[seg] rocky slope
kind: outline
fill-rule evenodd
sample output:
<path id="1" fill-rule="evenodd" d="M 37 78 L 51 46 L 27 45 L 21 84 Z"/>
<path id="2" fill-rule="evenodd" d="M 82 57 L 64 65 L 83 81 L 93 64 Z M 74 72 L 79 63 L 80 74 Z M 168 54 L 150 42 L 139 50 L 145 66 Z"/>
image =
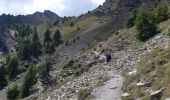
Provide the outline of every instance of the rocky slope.
<path id="1" fill-rule="evenodd" d="M 7 52 L 12 52 L 16 50 L 18 46 L 18 43 L 14 34 L 15 34 L 15 31 L 9 30 L 0 30 L 0 51 L 2 52 L 9 53 Z"/>

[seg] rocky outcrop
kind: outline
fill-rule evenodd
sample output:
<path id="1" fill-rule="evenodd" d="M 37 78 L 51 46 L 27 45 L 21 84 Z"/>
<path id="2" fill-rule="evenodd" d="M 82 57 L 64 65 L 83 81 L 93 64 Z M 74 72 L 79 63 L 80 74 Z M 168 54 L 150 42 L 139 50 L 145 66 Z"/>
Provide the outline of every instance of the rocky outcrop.
<path id="1" fill-rule="evenodd" d="M 4 30 L 0 30 L 0 51 L 2 52 L 9 53 L 7 52 L 12 52 L 16 50 L 18 46 L 17 40 L 16 40 L 14 35 L 15 33 L 15 31 Z"/>
<path id="2" fill-rule="evenodd" d="M 106 1 L 103 5 L 98 7 L 98 8 L 93 11 L 93 15 L 94 14 L 98 16 L 110 16 L 114 17 L 119 16 L 119 17 L 123 16 L 122 17 L 127 15 L 127 14 L 131 12 L 137 8 L 142 4 L 145 3 L 149 5 L 153 5 L 157 4 L 160 0 L 106 0 Z M 168 4 L 170 0 L 166 0 L 166 1 Z"/>

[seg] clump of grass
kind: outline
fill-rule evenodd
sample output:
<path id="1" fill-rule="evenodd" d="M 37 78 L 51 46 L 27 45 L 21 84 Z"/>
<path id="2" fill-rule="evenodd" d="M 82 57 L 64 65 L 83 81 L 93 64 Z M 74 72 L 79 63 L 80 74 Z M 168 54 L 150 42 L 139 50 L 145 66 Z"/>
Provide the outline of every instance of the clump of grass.
<path id="1" fill-rule="evenodd" d="M 73 60 L 68 61 L 66 64 L 65 63 L 63 67 L 64 69 L 69 68 L 74 68 L 75 61 Z"/>
<path id="2" fill-rule="evenodd" d="M 78 95 L 78 100 L 88 100 L 89 96 L 90 98 L 91 93 L 92 92 L 88 89 L 83 88 L 79 90 Z"/>

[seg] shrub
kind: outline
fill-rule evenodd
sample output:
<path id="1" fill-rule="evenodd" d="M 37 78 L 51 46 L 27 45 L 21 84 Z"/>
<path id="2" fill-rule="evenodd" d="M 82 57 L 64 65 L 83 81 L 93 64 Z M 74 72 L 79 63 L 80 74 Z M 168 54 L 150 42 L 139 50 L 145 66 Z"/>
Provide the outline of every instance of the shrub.
<path id="1" fill-rule="evenodd" d="M 156 22 L 158 23 L 167 19 L 168 19 L 168 7 L 164 2 L 160 2 L 154 11 Z"/>
<path id="2" fill-rule="evenodd" d="M 137 38 L 138 39 L 142 41 L 145 41 L 152 37 L 158 33 L 157 31 L 157 27 L 155 22 L 155 18 L 154 17 L 152 12 L 151 14 L 151 11 L 147 7 L 143 5 L 138 11 L 138 14 L 136 16 L 135 24 L 137 32 L 136 36 Z"/>
<path id="3" fill-rule="evenodd" d="M 19 94 L 19 90 L 18 90 L 16 85 L 15 85 L 12 87 L 8 88 L 7 92 L 7 96 L 8 100 L 16 100 L 16 99 Z"/>

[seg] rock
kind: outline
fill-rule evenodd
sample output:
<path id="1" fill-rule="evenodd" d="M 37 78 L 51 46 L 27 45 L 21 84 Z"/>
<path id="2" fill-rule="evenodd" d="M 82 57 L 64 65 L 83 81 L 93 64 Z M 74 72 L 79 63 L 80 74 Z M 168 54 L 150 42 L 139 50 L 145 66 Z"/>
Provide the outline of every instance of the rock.
<path id="1" fill-rule="evenodd" d="M 137 74 L 137 70 L 136 70 L 129 72 L 128 75 L 136 75 Z"/>
<path id="2" fill-rule="evenodd" d="M 118 87 L 112 87 L 109 89 L 116 89 Z"/>
<path id="3" fill-rule="evenodd" d="M 146 86 L 147 87 L 151 86 L 151 83 L 153 82 L 140 82 L 136 84 L 136 86 L 141 87 L 142 86 Z"/>
<path id="4" fill-rule="evenodd" d="M 123 92 L 122 97 L 130 97 L 132 95 L 128 93 L 124 93 Z"/>
<path id="5" fill-rule="evenodd" d="M 163 89 L 159 89 L 161 90 L 154 91 L 150 93 L 150 100 L 160 100 L 160 99 L 162 95 Z"/>
<path id="6" fill-rule="evenodd" d="M 6 53 L 7 51 L 7 53 L 12 52 L 13 52 L 17 49 L 18 45 L 17 40 L 12 36 L 10 31 L 6 30 L 0 30 L 0 51 L 5 52 Z"/>

